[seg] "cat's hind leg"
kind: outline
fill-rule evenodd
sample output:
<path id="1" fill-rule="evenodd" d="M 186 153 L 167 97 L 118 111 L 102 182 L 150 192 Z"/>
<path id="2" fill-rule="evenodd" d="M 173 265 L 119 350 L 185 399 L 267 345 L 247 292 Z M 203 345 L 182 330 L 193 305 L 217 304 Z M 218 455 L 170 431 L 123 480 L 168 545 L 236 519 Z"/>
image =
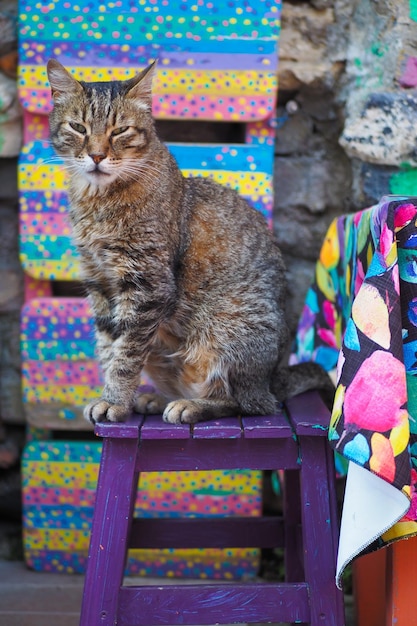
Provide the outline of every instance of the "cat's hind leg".
<path id="1" fill-rule="evenodd" d="M 273 414 L 277 407 L 277 400 L 269 388 L 272 367 L 258 359 L 233 360 L 232 354 L 219 356 L 214 352 L 194 349 L 195 360 L 182 363 L 180 375 L 182 383 L 183 399 L 174 400 L 167 405 L 163 413 L 163 420 L 170 423 L 187 423 L 192 424 L 202 421 L 236 415 L 262 415 Z"/>

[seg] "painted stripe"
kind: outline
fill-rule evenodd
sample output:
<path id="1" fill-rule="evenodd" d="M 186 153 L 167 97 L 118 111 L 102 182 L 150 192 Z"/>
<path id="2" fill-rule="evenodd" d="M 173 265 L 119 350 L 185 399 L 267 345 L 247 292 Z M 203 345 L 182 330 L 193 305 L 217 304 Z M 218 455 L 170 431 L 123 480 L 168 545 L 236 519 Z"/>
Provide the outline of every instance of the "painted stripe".
<path id="1" fill-rule="evenodd" d="M 79 384 L 91 384 L 98 385 L 102 383 L 102 377 L 98 362 L 94 360 L 81 362 L 43 361 L 35 361 L 31 360 L 22 362 L 22 373 L 25 380 L 30 383 L 37 384 L 43 383 L 48 380 L 54 383 L 65 385 L 75 382 Z"/>
<path id="2" fill-rule="evenodd" d="M 63 529 L 43 529 L 26 527 L 26 531 L 24 535 L 24 539 L 26 548 L 32 550 L 63 550 L 78 551 L 88 549 L 90 532 L 89 527 L 84 530 Z"/>
<path id="3" fill-rule="evenodd" d="M 68 319 L 68 316 L 73 317 L 80 317 L 86 324 L 91 316 L 91 311 L 87 298 L 73 297 L 40 297 L 24 303 L 22 313 L 24 322 L 26 316 L 31 314 L 37 316 L 39 315 L 47 317 L 52 315 Z"/>
<path id="4" fill-rule="evenodd" d="M 89 403 L 92 399 L 100 397 L 102 390 L 102 385 L 95 387 L 84 385 L 71 384 L 67 385 L 57 383 L 48 385 L 36 384 L 24 378 L 22 380 L 22 389 L 24 402 L 33 404 L 42 403 L 60 403 L 64 405 L 84 406 Z M 67 414 L 65 412 L 66 407 L 62 406 L 62 419 L 66 418 Z M 50 358 L 51 353 L 47 354 Z"/>
<path id="5" fill-rule="evenodd" d="M 234 121 L 245 122 L 263 120 L 271 116 L 275 110 L 276 102 L 276 85 L 266 94 L 258 95 L 253 92 L 244 93 L 236 92 L 231 95 L 226 93 L 221 96 L 207 92 L 202 94 L 192 92 L 191 87 L 189 92 L 183 93 L 170 92 L 163 94 L 153 94 L 153 116 L 158 119 L 195 119 L 221 121 Z M 49 114 L 52 109 L 52 104 L 50 96 L 50 90 L 46 88 L 37 88 L 29 89 L 25 87 L 19 89 L 19 98 L 22 105 L 25 110 L 34 114 Z"/>
<path id="6" fill-rule="evenodd" d="M 42 198 L 49 192 L 26 192 L 20 197 L 27 199 L 30 194 L 33 201 L 43 206 L 43 211 L 29 211 L 27 204 L 22 209 L 22 201 L 20 201 L 21 211 L 20 210 L 21 233 L 36 234 L 42 234 L 43 230 L 42 228 L 45 218 L 53 225 L 57 217 L 61 212 L 62 204 L 56 206 L 56 211 L 53 206 L 47 207 L 42 202 Z M 272 215 L 273 201 L 272 193 L 266 194 L 261 197 L 253 197 L 243 194 L 239 194 L 253 206 L 268 218 Z M 65 216 L 58 218 L 58 223 L 62 224 L 63 229 L 70 237 L 71 232 L 67 232 L 66 228 L 72 229 L 68 224 L 68 218 Z"/>
<path id="7" fill-rule="evenodd" d="M 86 488 L 95 489 L 95 473 L 92 479 L 88 472 L 84 472 L 85 467 L 92 469 L 99 463 L 102 447 L 100 442 L 35 441 L 27 444 L 24 449 L 23 460 L 25 481 L 32 486 L 44 486 L 52 483 L 56 486 L 56 481 L 63 477 L 71 477 L 71 472 L 77 477 L 78 485 L 66 482 L 61 482 L 62 487 L 66 487 L 72 491 L 75 487 L 82 489 Z M 238 494 L 245 493 L 256 494 L 261 483 L 262 472 L 255 470 L 231 470 L 191 471 L 175 472 L 142 472 L 140 481 L 141 489 L 156 494 L 171 491 L 181 493 L 187 492 L 222 493 Z M 44 462 L 49 465 L 43 467 Z"/>
<path id="8" fill-rule="evenodd" d="M 172 70 L 176 69 L 189 68 L 208 70 L 255 70 L 259 72 L 272 71 L 276 72 L 278 64 L 277 43 L 275 39 L 267 40 L 246 40 L 242 46 L 242 40 L 234 39 L 223 40 L 220 49 L 219 42 L 211 41 L 197 47 L 195 52 L 189 49 L 185 51 L 163 49 L 157 58 L 162 68 Z"/>
<path id="9" fill-rule="evenodd" d="M 66 191 L 39 191 L 35 190 L 31 191 L 26 190 L 24 193 L 20 193 L 19 200 L 19 208 L 20 218 L 23 223 L 31 218 L 26 216 L 26 214 L 34 215 L 39 217 L 47 214 L 53 214 L 53 219 L 57 219 L 57 214 L 65 215 L 68 211 L 69 207 L 68 197 Z"/>
<path id="10" fill-rule="evenodd" d="M 31 277 L 37 280 L 79 280 L 81 272 L 78 259 L 61 261 L 46 261 L 42 259 L 33 260 L 28 258 L 27 255 L 21 252 L 21 261 L 26 273 Z"/>
<path id="11" fill-rule="evenodd" d="M 259 549 L 206 549 L 195 550 L 130 550 L 126 571 L 126 574 L 139 576 L 164 577 L 224 579 L 228 580 L 246 578 L 256 576 L 259 568 Z M 43 550 L 30 548 L 25 545 L 25 560 L 27 565 L 36 571 L 45 571 L 61 573 L 84 573 L 87 559 L 87 548 L 80 551 L 50 550 L 47 545 Z M 26 542 L 26 532 L 24 538 Z"/>
<path id="12" fill-rule="evenodd" d="M 67 181 L 65 172 L 62 168 L 62 164 L 58 165 L 37 164 L 33 165 L 29 164 L 21 163 L 18 168 L 18 183 L 20 191 L 35 191 L 40 189 L 45 190 L 57 190 L 61 191 L 67 188 Z"/>
<path id="13" fill-rule="evenodd" d="M 27 10 L 20 12 L 20 38 L 24 40 L 51 40 L 61 43 L 70 43 L 81 39 L 86 42 L 97 45 L 111 38 L 120 44 L 127 44 L 140 38 L 142 41 L 164 47 L 165 41 L 174 42 L 183 47 L 191 40 L 199 42 L 206 40 L 234 37 L 247 40 L 277 37 L 278 31 L 278 11 L 264 15 L 243 14 L 228 18 L 229 10 L 222 15 L 209 11 L 202 13 L 189 11 L 177 14 L 169 7 L 169 15 L 164 15 L 153 7 L 151 11 L 130 12 L 112 11 L 99 12 L 96 8 L 77 15 L 74 11 L 70 13 L 58 4 L 52 8 L 53 2 L 43 7 L 42 16 Z"/>
<path id="14" fill-rule="evenodd" d="M 20 216 L 20 233 L 24 236 L 36 235 L 41 233 L 47 236 L 51 236 L 64 235 L 70 238 L 72 233 L 68 216 L 64 214 L 55 212 L 50 213 L 45 211 L 44 213 L 22 213 Z"/>
<path id="15" fill-rule="evenodd" d="M 87 487 L 94 490 L 97 482 L 99 463 L 84 462 L 80 461 L 76 463 L 66 462 L 62 460 L 58 462 L 51 461 L 46 459 L 53 457 L 53 450 L 44 449 L 40 450 L 39 454 L 42 460 L 36 461 L 31 460 L 30 463 L 25 457 L 24 470 L 25 483 L 34 487 L 45 487 L 49 485 L 56 489 L 62 486 L 63 487 L 74 489 Z"/>
<path id="16" fill-rule="evenodd" d="M 136 516 L 149 518 L 174 517 L 196 514 L 188 508 L 190 502 L 198 504 L 204 515 L 209 514 L 211 504 L 217 509 L 219 504 L 227 501 L 236 515 L 241 515 L 243 506 L 249 515 L 256 515 L 260 507 L 260 501 L 259 482 L 253 483 L 255 488 L 253 492 L 234 494 L 225 490 L 207 494 L 199 492 L 192 492 L 184 493 L 184 489 L 188 488 L 179 489 L 174 485 L 158 491 L 149 491 L 141 476 L 141 492 L 139 492 L 135 507 Z M 37 485 L 31 480 L 25 479 L 25 487 L 23 501 L 26 513 L 30 511 L 31 518 L 39 515 L 40 511 L 47 507 L 49 511 L 59 510 L 70 513 L 73 509 L 90 508 L 92 513 L 95 500 L 95 485 L 89 488 L 69 488 L 63 485 Z M 42 526 L 50 521 L 52 516 L 46 516 L 46 520 L 35 525 Z"/>
<path id="17" fill-rule="evenodd" d="M 57 488 L 53 486 L 47 486 L 43 485 L 39 486 L 35 485 L 30 479 L 32 475 L 28 474 L 28 477 L 24 476 L 23 504 L 25 511 L 31 511 L 31 517 L 36 516 L 44 506 L 53 507 L 61 506 L 69 509 L 75 506 L 80 509 L 85 507 L 93 509 L 95 501 L 95 492 L 96 486 L 92 484 L 90 488 L 81 488 L 75 489 L 66 487 L 61 485 Z M 97 463 L 100 463 L 98 458 Z"/>
<path id="18" fill-rule="evenodd" d="M 49 340 L 62 339 L 66 341 L 82 339 L 94 340 L 94 326 L 92 318 L 84 320 L 70 316 L 66 319 L 62 316 L 58 317 L 54 315 L 48 316 L 41 316 L 36 314 L 31 317 L 25 315 L 22 324 L 22 336 L 23 340 L 29 340 L 33 339 L 40 340 Z"/>
<path id="19" fill-rule="evenodd" d="M 222 40 L 221 44 L 215 39 L 200 41 L 189 40 L 183 52 L 178 45 L 167 39 L 156 46 L 153 44 L 129 45 L 127 51 L 125 46 L 105 43 L 92 46 L 82 41 L 72 41 L 70 49 L 60 47 L 57 55 L 57 43 L 53 41 L 22 41 L 19 47 L 19 59 L 21 68 L 27 65 L 34 65 L 33 61 L 36 57 L 36 65 L 45 65 L 49 59 L 58 56 L 62 64 L 66 67 L 131 67 L 137 72 L 157 57 L 161 68 L 193 68 L 203 67 L 209 69 L 233 70 L 238 69 L 276 70 L 278 65 L 277 39 L 246 39 L 243 46 L 241 38 L 231 38 Z"/>
<path id="20" fill-rule="evenodd" d="M 44 342 L 42 341 L 33 341 L 24 340 L 21 346 L 22 358 L 32 360 L 42 360 L 49 361 L 57 359 L 63 361 L 71 360 L 78 361 L 83 361 L 95 358 L 94 349 L 94 345 L 92 341 L 83 341 L 79 340 L 69 341 L 57 340 Z M 53 396 L 53 387 L 50 392 Z"/>
<path id="21" fill-rule="evenodd" d="M 147 14 L 152 11 L 166 15 L 179 14 L 187 14 L 190 10 L 192 15 L 199 11 L 208 11 L 218 15 L 245 15 L 246 11 L 250 15 L 263 15 L 269 12 L 276 13 L 281 4 L 280 0 L 252 0 L 248 8 L 238 0 L 217 0 L 215 4 L 210 0 L 202 0 L 198 3 L 190 5 L 181 0 L 171 0 L 166 4 L 159 4 L 153 0 L 139 0 L 128 3 L 129 12 L 136 13 L 143 12 Z M 87 6 L 83 3 L 73 4 L 71 8 L 74 14 L 105 13 L 127 13 L 121 2 L 111 2 L 105 3 L 101 0 L 90 0 Z M 68 0 L 43 0 L 34 5 L 23 5 L 24 10 L 29 13 L 37 13 L 40 9 L 42 14 L 53 13 L 60 8 L 68 12 Z"/>
<path id="22" fill-rule="evenodd" d="M 49 261 L 53 261 L 62 260 L 62 262 L 72 262 L 78 255 L 74 244 L 69 236 L 44 234 L 44 228 L 42 228 L 43 220 L 38 222 L 40 234 L 26 235 L 22 234 L 20 237 L 22 260 L 31 259 L 42 258 Z"/>
<path id="23" fill-rule="evenodd" d="M 263 95 L 272 92 L 276 87 L 276 73 L 265 68 L 262 73 L 252 70 L 213 70 L 191 69 L 161 69 L 157 70 L 156 78 L 154 82 L 154 91 L 157 96 L 164 94 L 184 94 L 191 91 L 195 94 L 214 92 L 218 95 L 238 95 L 247 93 Z M 137 69 L 122 67 L 74 67 L 68 68 L 79 80 L 92 81 L 125 80 L 136 75 Z M 45 67 L 36 65 L 21 66 L 19 73 L 19 85 L 27 90 L 39 89 L 49 84 Z"/>
<path id="24" fill-rule="evenodd" d="M 84 441 L 33 441 L 26 444 L 23 451 L 22 460 L 24 467 L 30 467 L 30 463 L 47 460 L 52 461 L 71 464 L 71 463 L 86 462 L 93 464 L 99 463 L 102 447 L 99 441 L 93 440 L 92 442 Z M 27 469 L 25 469 L 23 474 L 27 475 Z"/>
<path id="25" fill-rule="evenodd" d="M 260 504 L 260 498 L 245 494 L 233 496 L 227 493 L 223 494 L 214 494 L 205 496 L 198 493 L 173 493 L 169 492 L 143 493 L 136 503 L 136 517 L 153 519 L 203 516 L 220 517 L 224 514 L 249 517 L 259 516 Z M 70 502 L 56 501 L 58 486 L 37 488 L 32 494 L 33 485 L 26 490 L 25 501 L 25 516 L 28 523 L 37 528 L 69 528 L 79 530 L 86 528 L 92 520 L 94 509 L 94 498 L 95 494 L 92 489 L 88 504 L 85 494 L 81 494 L 83 498 L 82 502 L 75 500 L 79 495 L 76 490 L 70 496 Z M 40 492 L 44 489 L 44 495 Z"/>
<path id="26" fill-rule="evenodd" d="M 182 169 L 183 174 L 188 177 L 195 176 L 209 177 L 222 184 L 226 184 L 236 189 L 241 193 L 247 193 L 247 188 L 266 189 L 271 189 L 272 183 L 272 175 L 265 172 L 255 172 L 235 171 L 220 169 L 216 170 L 210 169 L 202 169 L 194 168 L 192 169 Z M 67 186 L 64 182 L 64 177 L 57 166 L 51 166 L 45 165 L 35 166 L 27 165 L 21 174 L 19 186 L 21 191 L 32 190 L 43 191 L 47 191 L 53 188 L 62 190 Z"/>
<path id="27" fill-rule="evenodd" d="M 273 145 L 236 144 L 200 144 L 168 143 L 167 146 L 175 158 L 181 170 L 195 168 L 199 170 L 225 170 L 245 172 L 261 171 L 272 174 Z M 39 178 L 50 172 L 62 171 L 63 161 L 60 157 L 54 156 L 53 148 L 48 144 L 42 141 L 33 141 L 24 148 L 19 160 L 19 167 L 22 177 L 26 174 Z M 49 203 L 52 207 L 52 200 L 60 202 L 66 201 L 66 195 L 62 192 L 51 190 L 48 195 Z M 36 196 L 29 196 L 32 207 L 36 200 Z M 37 190 L 32 191 L 24 190 L 35 195 Z M 55 163 L 47 163 L 54 158 Z M 36 208 L 41 211 L 42 206 Z"/>

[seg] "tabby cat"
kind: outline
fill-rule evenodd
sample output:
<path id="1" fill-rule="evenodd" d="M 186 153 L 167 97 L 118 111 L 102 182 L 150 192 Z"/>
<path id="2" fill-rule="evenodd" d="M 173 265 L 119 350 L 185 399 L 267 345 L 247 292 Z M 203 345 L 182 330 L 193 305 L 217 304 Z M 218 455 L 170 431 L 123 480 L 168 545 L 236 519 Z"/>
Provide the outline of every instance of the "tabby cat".
<path id="1" fill-rule="evenodd" d="M 157 136 L 151 112 L 151 90 L 155 63 L 130 80 L 88 83 L 74 79 L 58 61 L 51 59 L 47 67 L 54 105 L 50 118 L 51 141 L 56 153 L 62 157 L 69 174 L 70 219 L 81 260 L 83 279 L 94 312 L 98 357 L 104 372 L 104 387 L 101 398 L 93 400 L 83 412 L 90 421 L 124 421 L 133 410 L 147 414 L 162 413 L 165 422 L 188 423 L 235 414 L 272 414 L 281 400 L 304 389 L 330 380 L 312 364 L 290 368 L 279 365 L 287 350 L 289 337 L 284 315 L 286 288 L 283 258 L 263 217 L 234 191 L 203 178 L 184 178 L 170 152 Z M 156 385 L 158 393 L 137 394 L 141 371 L 145 371 Z"/>

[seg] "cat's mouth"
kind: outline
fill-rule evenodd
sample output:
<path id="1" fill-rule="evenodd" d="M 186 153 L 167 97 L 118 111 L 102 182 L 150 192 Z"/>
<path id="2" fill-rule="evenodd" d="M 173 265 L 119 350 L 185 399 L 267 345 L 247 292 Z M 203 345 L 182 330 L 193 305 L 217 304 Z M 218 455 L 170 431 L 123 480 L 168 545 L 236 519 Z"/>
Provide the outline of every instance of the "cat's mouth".
<path id="1" fill-rule="evenodd" d="M 87 171 L 87 174 L 96 177 L 106 177 L 111 175 L 109 173 L 102 170 L 99 165 L 97 165 L 92 169 Z"/>

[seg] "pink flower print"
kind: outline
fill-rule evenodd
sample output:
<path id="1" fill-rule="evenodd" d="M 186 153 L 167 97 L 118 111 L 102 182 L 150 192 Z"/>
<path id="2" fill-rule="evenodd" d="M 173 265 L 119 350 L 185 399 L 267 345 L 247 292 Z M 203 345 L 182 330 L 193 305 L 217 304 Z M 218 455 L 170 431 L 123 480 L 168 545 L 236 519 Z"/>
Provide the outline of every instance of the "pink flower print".
<path id="1" fill-rule="evenodd" d="M 383 258 L 384 263 L 387 268 L 392 266 L 396 262 L 397 258 L 397 248 L 394 236 L 394 234 L 386 223 L 382 227 L 381 234 L 379 242 L 379 250 Z"/>
<path id="2" fill-rule="evenodd" d="M 361 429 L 379 432 L 386 432 L 401 424 L 403 420 L 408 420 L 408 413 L 403 407 L 407 400 L 406 381 L 404 364 L 388 352 L 377 350 L 362 363 L 355 377 L 346 390 L 344 408 L 345 428 L 353 430 Z"/>
<path id="3" fill-rule="evenodd" d="M 363 270 L 363 265 L 359 258 L 357 260 L 355 281 L 354 292 L 355 297 L 358 292 L 364 281 L 365 275 L 364 268 Z"/>
<path id="4" fill-rule="evenodd" d="M 397 231 L 403 228 L 409 223 L 413 220 L 417 212 L 417 208 L 412 204 L 406 204 L 396 208 L 394 219 L 394 227 L 396 231 Z"/>
<path id="5" fill-rule="evenodd" d="M 411 480 L 410 491 L 411 501 L 410 508 L 405 516 L 406 518 L 414 521 L 417 520 L 417 493 L 416 489 L 417 485 L 417 473 L 415 469 L 411 469 Z"/>
<path id="6" fill-rule="evenodd" d="M 334 332 L 324 328 L 319 328 L 317 331 L 317 336 L 326 344 L 334 348 L 339 349 L 336 338 Z"/>
<path id="7" fill-rule="evenodd" d="M 336 310 L 334 306 L 331 302 L 326 300 L 323 304 L 323 312 L 324 318 L 326 323 L 329 328 L 330 329 L 334 330 L 335 326 L 336 318 L 337 317 Z"/>

